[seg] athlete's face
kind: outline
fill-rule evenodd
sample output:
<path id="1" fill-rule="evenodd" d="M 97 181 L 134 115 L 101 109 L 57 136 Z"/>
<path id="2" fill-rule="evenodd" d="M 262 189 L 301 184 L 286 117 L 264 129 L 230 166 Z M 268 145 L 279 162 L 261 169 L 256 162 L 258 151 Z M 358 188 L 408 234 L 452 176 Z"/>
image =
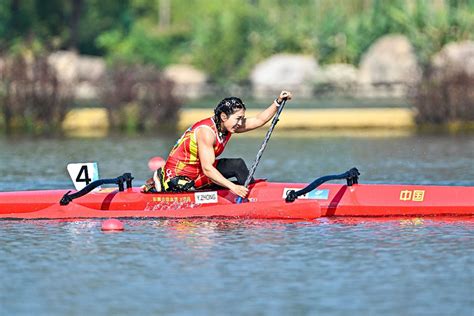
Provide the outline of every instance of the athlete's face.
<path id="1" fill-rule="evenodd" d="M 224 127 L 225 130 L 231 133 L 235 133 L 237 129 L 241 127 L 243 125 L 245 118 L 245 111 L 244 109 L 240 109 L 235 112 L 229 116 L 228 116 L 224 113 L 221 114 L 222 123 Z"/>

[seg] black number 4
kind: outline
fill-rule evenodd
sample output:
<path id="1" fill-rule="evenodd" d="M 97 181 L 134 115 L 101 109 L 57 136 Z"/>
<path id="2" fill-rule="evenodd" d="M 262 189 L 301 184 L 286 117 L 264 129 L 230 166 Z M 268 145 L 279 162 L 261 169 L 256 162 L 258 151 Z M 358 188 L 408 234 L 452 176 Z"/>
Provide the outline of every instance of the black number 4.
<path id="1" fill-rule="evenodd" d="M 80 170 L 78 176 L 76 177 L 76 181 L 79 182 L 85 182 L 87 186 L 92 180 L 89 176 L 88 171 L 87 165 L 83 165 Z"/>

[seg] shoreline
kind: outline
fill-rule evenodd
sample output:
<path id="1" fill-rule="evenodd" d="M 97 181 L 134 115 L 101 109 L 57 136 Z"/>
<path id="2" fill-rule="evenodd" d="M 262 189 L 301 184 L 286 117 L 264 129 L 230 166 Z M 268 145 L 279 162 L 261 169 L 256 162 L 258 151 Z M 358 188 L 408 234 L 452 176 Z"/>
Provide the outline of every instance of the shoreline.
<path id="1" fill-rule="evenodd" d="M 406 135 L 418 132 L 425 133 L 469 134 L 474 132 L 474 122 L 452 122 L 441 125 L 423 124 L 417 125 L 415 121 L 416 110 L 408 108 L 395 108 L 391 107 L 379 108 L 322 108 L 314 109 L 292 108 L 285 108 L 280 117 L 277 130 L 284 133 L 304 135 L 314 133 L 329 135 Z M 106 109 L 101 107 L 89 108 L 78 108 L 70 110 L 67 114 L 62 124 L 62 130 L 65 135 L 76 137 L 104 137 L 110 134 L 108 117 Z M 176 132 L 184 130 L 196 122 L 213 114 L 213 108 L 189 108 L 181 110 Z M 261 109 L 251 109 L 246 111 L 249 118 L 258 114 Z M 248 134 L 262 134 L 261 129 Z M 0 132 L 2 129 L 2 121 L 0 116 Z M 265 125 L 269 127 L 270 122 Z"/>
<path id="2" fill-rule="evenodd" d="M 285 109 L 282 113 L 278 125 L 278 129 L 283 130 L 303 130 L 326 129 L 415 129 L 414 110 L 405 108 L 338 108 L 336 109 Z M 81 109 L 74 109 L 68 112 L 62 126 L 66 132 L 88 129 L 108 129 L 109 124 L 105 108 L 83 108 Z M 211 116 L 214 110 L 210 108 L 208 109 L 185 109 L 181 110 L 180 117 L 177 127 L 181 130 L 186 128 L 201 119 Z M 255 116 L 260 110 L 253 110 L 247 110 L 247 117 Z"/>

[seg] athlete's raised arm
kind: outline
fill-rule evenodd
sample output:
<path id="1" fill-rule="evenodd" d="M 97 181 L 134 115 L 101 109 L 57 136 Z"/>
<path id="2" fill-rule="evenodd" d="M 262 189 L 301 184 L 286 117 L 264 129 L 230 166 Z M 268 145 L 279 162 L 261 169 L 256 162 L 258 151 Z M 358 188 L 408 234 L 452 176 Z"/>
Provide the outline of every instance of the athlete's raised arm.
<path id="1" fill-rule="evenodd" d="M 255 117 L 249 118 L 244 119 L 241 126 L 236 130 L 236 133 L 241 133 L 249 131 L 260 127 L 264 125 L 277 113 L 278 107 L 282 104 L 283 100 L 290 100 L 292 96 L 291 92 L 283 90 L 275 101 L 271 105 L 261 112 Z"/>

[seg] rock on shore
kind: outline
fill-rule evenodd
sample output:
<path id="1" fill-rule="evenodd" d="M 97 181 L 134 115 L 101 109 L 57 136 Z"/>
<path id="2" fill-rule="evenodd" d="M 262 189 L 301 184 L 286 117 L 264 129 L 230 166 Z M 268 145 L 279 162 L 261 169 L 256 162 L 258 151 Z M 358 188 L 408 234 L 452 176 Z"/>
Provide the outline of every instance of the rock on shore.
<path id="1" fill-rule="evenodd" d="M 362 57 L 359 68 L 359 78 L 360 94 L 370 96 L 384 96 L 401 97 L 405 96 L 409 87 L 418 83 L 421 78 L 421 69 L 418 63 L 413 46 L 405 36 L 401 35 L 387 35 L 377 40 Z"/>
<path id="2" fill-rule="evenodd" d="M 441 77 L 446 78 L 452 78 L 460 74 L 464 73 L 470 77 L 474 77 L 474 41 L 464 41 L 462 42 L 456 42 L 445 45 L 440 52 L 433 56 L 431 63 L 433 74 L 436 78 L 441 79 Z"/>
<path id="3" fill-rule="evenodd" d="M 421 79 L 422 71 L 416 57 L 414 49 L 408 38 L 402 35 L 393 34 L 382 37 L 375 42 L 362 57 L 359 67 L 348 64 L 332 64 L 321 67 L 313 56 L 294 54 L 276 54 L 258 63 L 251 72 L 250 78 L 251 90 L 254 98 L 263 99 L 273 97 L 283 89 L 292 90 L 300 99 L 309 98 L 319 94 L 346 95 L 364 97 L 406 97 L 410 88 L 418 84 Z M 100 81 L 106 70 L 105 61 L 99 57 L 82 56 L 73 52 L 59 51 L 50 55 L 49 62 L 56 69 L 61 81 L 75 87 L 75 96 L 80 99 L 97 99 Z M 449 43 L 437 54 L 432 57 L 432 70 L 439 76 L 450 76 L 465 71 L 469 76 L 474 76 L 474 41 L 465 41 L 457 43 Z M 213 93 L 208 84 L 208 77 L 205 72 L 187 64 L 168 65 L 164 70 L 165 76 L 174 82 L 174 94 L 185 99 L 199 99 Z"/>
<path id="4" fill-rule="evenodd" d="M 313 56 L 284 54 L 277 54 L 257 64 L 251 74 L 250 79 L 253 87 L 254 97 L 259 98 L 263 98 L 276 95 L 283 89 L 287 89 L 292 91 L 301 98 L 310 98 L 313 94 L 314 83 L 320 70 L 318 63 Z"/>
<path id="5" fill-rule="evenodd" d="M 67 85 L 74 87 L 75 95 L 76 99 L 96 99 L 98 96 L 98 84 L 105 74 L 106 68 L 105 61 L 101 58 L 92 56 L 80 55 L 74 52 L 68 51 L 58 51 L 51 54 L 48 59 L 49 63 L 55 69 L 61 83 Z"/>

